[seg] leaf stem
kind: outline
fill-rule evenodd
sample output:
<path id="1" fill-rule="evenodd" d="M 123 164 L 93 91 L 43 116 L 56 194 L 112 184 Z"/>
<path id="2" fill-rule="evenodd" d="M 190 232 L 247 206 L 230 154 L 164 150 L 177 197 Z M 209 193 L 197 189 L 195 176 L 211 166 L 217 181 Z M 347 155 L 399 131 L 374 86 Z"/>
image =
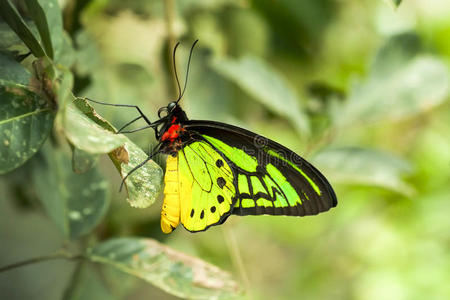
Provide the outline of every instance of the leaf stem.
<path id="1" fill-rule="evenodd" d="M 8 265 L 1 267 L 0 268 L 0 273 L 8 271 L 24 266 L 41 262 L 56 259 L 79 259 L 83 258 L 83 254 L 75 254 L 68 252 L 64 250 L 61 250 L 54 253 L 42 256 L 40 256 L 26 260 L 18 262 Z"/>

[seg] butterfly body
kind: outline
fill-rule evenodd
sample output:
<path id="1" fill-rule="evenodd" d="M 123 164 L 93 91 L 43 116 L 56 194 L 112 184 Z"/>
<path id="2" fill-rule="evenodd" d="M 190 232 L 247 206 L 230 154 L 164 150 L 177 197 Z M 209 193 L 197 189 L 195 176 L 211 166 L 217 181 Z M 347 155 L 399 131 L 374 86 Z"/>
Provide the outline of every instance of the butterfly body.
<path id="1" fill-rule="evenodd" d="M 211 226 L 223 223 L 231 214 L 242 215 L 280 215 L 301 216 L 317 214 L 337 205 L 336 197 L 332 188 L 323 175 L 304 159 L 278 143 L 241 128 L 212 121 L 201 121 L 189 120 L 179 105 L 173 102 L 165 108 L 167 115 L 156 134 L 161 144 L 160 152 L 168 155 L 165 178 L 164 201 L 161 213 L 161 227 L 164 233 L 170 233 L 181 222 L 186 229 L 193 232 L 206 230 Z"/>

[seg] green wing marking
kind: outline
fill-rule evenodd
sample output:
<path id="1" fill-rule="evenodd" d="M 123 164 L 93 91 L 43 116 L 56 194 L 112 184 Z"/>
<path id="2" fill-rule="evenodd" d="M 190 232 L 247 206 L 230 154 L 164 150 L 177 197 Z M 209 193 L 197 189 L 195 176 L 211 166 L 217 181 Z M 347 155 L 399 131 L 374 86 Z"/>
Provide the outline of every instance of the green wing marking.
<path id="1" fill-rule="evenodd" d="M 225 155 L 229 159 L 238 167 L 244 169 L 249 172 L 256 172 L 256 168 L 258 167 L 258 162 L 256 158 L 245 153 L 245 151 L 236 147 L 233 147 L 218 139 L 207 135 L 203 135 L 204 138 L 211 143 L 214 147 Z"/>
<path id="2" fill-rule="evenodd" d="M 308 182 L 311 186 L 316 192 L 320 197 L 321 193 L 321 192 L 319 188 L 311 179 L 311 178 L 306 175 L 304 171 L 303 171 L 296 165 L 292 162 L 288 160 L 282 156 L 278 153 L 270 149 L 266 152 L 269 154 L 280 159 L 284 162 L 288 164 L 300 173 Z"/>
<path id="3" fill-rule="evenodd" d="M 301 163 L 294 162 L 268 145 L 258 148 L 248 143 L 238 147 L 228 144 L 226 135 L 223 139 L 203 134 L 201 136 L 219 152 L 223 154 L 231 163 L 230 165 L 236 177 L 235 186 L 237 200 L 232 213 L 240 215 L 257 215 L 262 214 L 303 216 L 317 214 L 332 207 L 329 195 L 328 183 L 322 179 L 324 177 L 315 168 L 291 151 L 286 149 L 294 158 L 301 159 Z M 325 193 L 320 189 L 324 189 L 328 192 Z"/>

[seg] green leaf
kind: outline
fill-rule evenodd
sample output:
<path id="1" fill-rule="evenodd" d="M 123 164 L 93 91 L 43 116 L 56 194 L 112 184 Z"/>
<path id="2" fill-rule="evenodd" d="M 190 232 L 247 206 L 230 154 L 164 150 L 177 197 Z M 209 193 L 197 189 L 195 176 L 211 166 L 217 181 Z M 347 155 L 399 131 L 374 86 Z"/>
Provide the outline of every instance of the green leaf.
<path id="1" fill-rule="evenodd" d="M 14 48 L 15 51 L 19 50 L 17 48 L 21 47 L 25 48 L 24 52 L 28 50 L 24 44 L 14 31 L 13 32 L 7 23 L 5 23 L 0 17 L 0 51 L 5 52 L 12 51 L 11 48 Z"/>
<path id="2" fill-rule="evenodd" d="M 74 42 L 77 46 L 76 58 L 76 62 L 75 66 L 77 74 L 81 76 L 87 76 L 92 73 L 98 74 L 98 70 L 101 68 L 102 62 L 100 55 L 99 45 L 96 43 L 95 38 L 90 35 L 87 31 L 83 31 L 79 30 L 76 34 L 74 38 Z"/>
<path id="3" fill-rule="evenodd" d="M 92 261 L 105 264 L 110 265 L 124 272 L 142 279 L 169 293 L 183 298 L 198 299 L 227 299 L 238 296 L 238 287 L 229 274 L 197 258 L 192 257 L 163 245 L 152 239 L 134 238 L 117 238 L 102 243 L 88 250 L 87 257 Z"/>
<path id="4" fill-rule="evenodd" d="M 54 107 L 45 99 L 25 88 L 21 85 L 0 81 L 0 175 L 18 167 L 24 163 L 38 151 L 51 131 L 55 114 Z"/>
<path id="5" fill-rule="evenodd" d="M 10 0 L 2 0 L 0 3 L 0 15 L 10 27 L 21 39 L 27 46 L 33 54 L 33 55 L 37 57 L 41 57 L 45 56 L 45 52 L 41 46 L 39 42 L 34 36 L 32 32 Z"/>
<path id="6" fill-rule="evenodd" d="M 411 174 L 411 167 L 407 162 L 390 154 L 371 149 L 353 148 L 341 148 L 339 149 L 325 149 L 314 156 L 313 162 L 330 180 L 333 183 L 357 184 L 377 186 L 384 188 L 409 196 L 413 195 L 415 191 L 413 187 L 402 179 L 403 175 Z"/>
<path id="7" fill-rule="evenodd" d="M 56 92 L 56 96 L 59 106 L 63 108 L 62 110 L 63 112 L 68 103 L 72 101 L 73 99 L 72 89 L 74 80 L 73 75 L 68 69 L 58 67 L 54 67 L 54 72 L 57 74 L 58 80 L 55 81 L 56 89 L 55 87 Z M 52 65 L 49 66 L 53 67 Z"/>
<path id="8" fill-rule="evenodd" d="M 131 206 L 139 208 L 145 208 L 153 204 L 160 193 L 162 189 L 162 182 L 163 172 L 160 166 L 152 160 L 151 160 L 131 174 L 125 181 L 124 185 L 128 195 L 128 199 L 127 199 Z M 147 159 L 148 155 L 136 145 L 127 139 L 124 146 L 116 149 L 110 155 L 110 157 L 123 178 L 135 167 Z"/>
<path id="9" fill-rule="evenodd" d="M 112 132 L 103 128 L 82 112 L 72 102 L 67 104 L 66 110 L 64 115 L 63 126 L 67 137 L 72 144 L 77 148 L 90 153 L 108 153 L 121 146 L 127 141 L 126 137 Z"/>
<path id="10" fill-rule="evenodd" d="M 78 53 L 75 50 L 73 46 L 71 37 L 64 31 L 63 31 L 60 36 L 57 37 L 62 41 L 57 44 L 58 48 L 55 48 L 55 62 L 64 66 L 70 69 L 75 62 L 78 57 Z"/>
<path id="11" fill-rule="evenodd" d="M 2 53 L 0 53 L 0 80 L 10 81 L 12 83 L 27 85 L 30 81 L 31 77 L 31 73 L 20 64 L 13 59 L 13 58 Z"/>
<path id="12" fill-rule="evenodd" d="M 53 60 L 53 48 L 49 28 L 45 14 L 42 8 L 37 0 L 26 0 L 25 3 L 28 9 L 28 12 L 34 21 L 36 25 L 38 30 L 45 50 L 48 56 Z"/>
<path id="13" fill-rule="evenodd" d="M 293 125 L 299 133 L 308 135 L 310 130 L 308 118 L 302 110 L 300 106 L 300 101 L 294 89 L 292 88 L 284 77 L 263 61 L 255 57 L 247 56 L 237 60 L 227 59 L 218 59 L 211 65 L 218 73 L 235 83 L 243 90 L 260 102 L 273 112 L 287 118 Z"/>
<path id="14" fill-rule="evenodd" d="M 64 119 L 65 113 L 64 113 L 67 109 L 67 104 L 71 102 L 74 98 L 72 94 L 73 76 L 71 72 L 62 68 L 56 69 L 61 73 L 60 78 L 62 78 L 59 82 L 57 90 L 58 90 L 57 95 L 59 105 L 63 108 L 62 112 L 58 116 L 57 123 L 59 124 L 64 123 Z M 72 168 L 75 173 L 82 173 L 86 172 L 92 168 L 96 163 L 99 155 L 89 153 L 80 149 L 76 147 L 69 141 L 69 145 L 72 150 Z"/>
<path id="15" fill-rule="evenodd" d="M 370 77 L 376 77 L 381 78 L 389 75 L 402 67 L 413 59 L 423 51 L 423 47 L 420 38 L 417 34 L 410 32 L 400 33 L 389 38 L 382 47 L 378 50 L 370 67 Z"/>
<path id="16" fill-rule="evenodd" d="M 73 101 L 74 105 L 86 116 L 91 120 L 104 129 L 115 133 L 116 129 L 106 120 L 98 114 L 95 110 L 88 102 L 88 101 L 83 98 L 75 98 Z"/>
<path id="17" fill-rule="evenodd" d="M 77 174 L 72 171 L 70 158 L 61 150 L 54 149 L 48 144 L 46 144 L 39 159 L 34 160 L 34 166 L 32 175 L 35 186 L 36 192 L 46 211 L 49 216 L 65 236 L 73 239 L 89 233 L 101 220 L 105 214 L 109 204 L 107 195 L 108 189 L 108 183 L 100 174 L 96 168 L 92 169 L 82 174 Z"/>
<path id="18" fill-rule="evenodd" d="M 99 155 L 92 154 L 74 147 L 72 147 L 72 168 L 75 173 L 82 173 L 86 172 L 91 169 L 95 166 L 98 160 Z"/>
<path id="19" fill-rule="evenodd" d="M 62 64 L 69 68 L 74 59 L 74 52 L 71 44 L 70 39 L 64 31 L 63 28 L 62 12 L 58 0 L 37 0 L 44 11 L 47 22 L 54 51 L 54 61 Z"/>
<path id="20" fill-rule="evenodd" d="M 390 39 L 377 55 L 368 79 L 354 88 L 351 92 L 349 98 L 346 103 L 334 112 L 334 119 L 336 124 L 341 127 L 362 123 L 371 123 L 388 120 L 394 121 L 412 116 L 426 111 L 444 102 L 449 96 L 450 77 L 448 69 L 443 62 L 438 59 L 424 55 L 416 55 L 418 51 L 418 42 L 407 35 L 401 35 Z"/>

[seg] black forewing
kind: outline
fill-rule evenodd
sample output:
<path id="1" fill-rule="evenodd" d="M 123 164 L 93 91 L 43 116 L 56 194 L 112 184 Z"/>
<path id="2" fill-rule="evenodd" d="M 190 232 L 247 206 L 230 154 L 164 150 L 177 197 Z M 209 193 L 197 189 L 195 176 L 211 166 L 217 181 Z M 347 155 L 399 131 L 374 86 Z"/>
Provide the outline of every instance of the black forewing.
<path id="1" fill-rule="evenodd" d="M 234 209 L 233 214 L 242 215 L 276 214 L 283 215 L 295 215 L 299 216 L 310 215 L 314 215 L 328 210 L 337 205 L 337 199 L 334 191 L 328 181 L 315 167 L 295 153 L 278 143 L 241 128 L 227 124 L 211 121 L 203 121 L 191 120 L 183 122 L 183 127 L 187 130 L 213 137 L 220 140 L 229 145 L 243 150 L 252 155 L 255 155 L 259 164 L 263 167 L 268 163 L 273 164 L 286 178 L 291 184 L 299 195 L 305 195 L 301 205 L 294 206 L 286 208 L 269 208 L 259 207 L 247 208 L 239 207 Z M 301 173 L 285 161 L 268 154 L 268 150 L 274 151 L 286 159 L 293 163 L 307 175 L 317 186 L 322 193 L 319 195 Z M 262 172 L 264 172 L 264 168 L 261 168 Z M 267 175 L 262 173 L 261 176 Z M 242 170 L 239 172 L 246 172 Z"/>

